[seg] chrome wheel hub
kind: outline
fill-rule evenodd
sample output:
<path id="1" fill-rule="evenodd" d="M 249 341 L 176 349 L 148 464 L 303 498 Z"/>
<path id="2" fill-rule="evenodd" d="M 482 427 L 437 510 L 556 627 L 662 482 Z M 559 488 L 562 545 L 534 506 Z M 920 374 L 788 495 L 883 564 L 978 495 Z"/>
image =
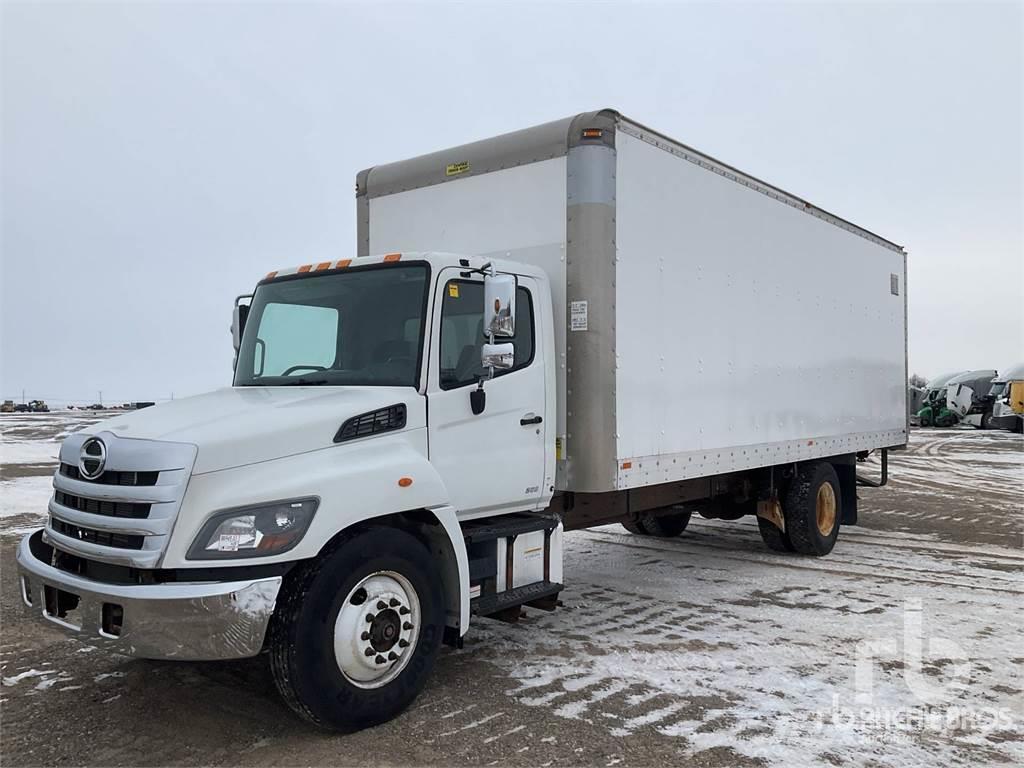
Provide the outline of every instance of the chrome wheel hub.
<path id="1" fill-rule="evenodd" d="M 353 684 L 363 688 L 375 688 L 383 686 L 399 675 L 413 655 L 418 637 L 420 620 L 420 604 L 415 590 L 405 577 L 394 571 L 383 571 L 369 575 L 355 586 L 346 597 L 335 622 L 334 637 L 335 658 L 341 672 Z"/>

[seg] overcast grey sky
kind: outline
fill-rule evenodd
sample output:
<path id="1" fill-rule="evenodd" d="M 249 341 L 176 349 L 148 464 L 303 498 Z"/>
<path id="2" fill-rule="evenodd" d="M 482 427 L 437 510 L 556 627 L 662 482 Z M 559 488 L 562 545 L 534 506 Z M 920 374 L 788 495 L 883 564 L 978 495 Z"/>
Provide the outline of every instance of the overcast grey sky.
<path id="1" fill-rule="evenodd" d="M 231 301 L 272 268 L 353 255 L 355 240 L 354 175 L 359 169 L 600 107 L 612 107 L 904 245 L 910 251 L 910 368 L 930 377 L 948 369 L 1009 366 L 1024 357 L 1024 238 L 1021 4 L 1010 4 L 586 5 L 199 3 L 73 4 L 4 2 L 2 12 L 2 282 L 0 394 L 4 397 L 91 400 L 157 399 L 194 393 L 231 383 L 229 320 Z"/>

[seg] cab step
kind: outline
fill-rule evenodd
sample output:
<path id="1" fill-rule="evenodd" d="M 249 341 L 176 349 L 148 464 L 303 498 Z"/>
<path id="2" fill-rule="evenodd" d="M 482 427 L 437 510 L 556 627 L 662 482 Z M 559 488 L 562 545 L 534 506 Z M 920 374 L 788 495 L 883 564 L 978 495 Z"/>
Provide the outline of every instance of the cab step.
<path id="1" fill-rule="evenodd" d="M 498 618 L 497 614 L 525 605 L 546 610 L 554 610 L 557 603 L 557 596 L 564 588 L 563 584 L 547 581 L 539 581 L 530 584 L 496 593 L 485 595 L 471 601 L 471 611 L 473 615 L 493 617 Z"/>
<path id="2" fill-rule="evenodd" d="M 562 527 L 560 518 L 555 515 L 524 512 L 464 522 L 462 528 L 469 560 L 471 611 L 473 615 L 507 621 L 518 620 L 523 605 L 554 611 L 558 603 L 558 595 L 562 588 Z"/>

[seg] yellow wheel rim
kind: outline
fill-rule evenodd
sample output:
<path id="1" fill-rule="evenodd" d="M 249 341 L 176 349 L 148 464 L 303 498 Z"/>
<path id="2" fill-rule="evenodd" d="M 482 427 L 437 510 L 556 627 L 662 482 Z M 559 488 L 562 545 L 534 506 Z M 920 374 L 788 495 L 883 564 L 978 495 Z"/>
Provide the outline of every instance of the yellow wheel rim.
<path id="1" fill-rule="evenodd" d="M 831 483 L 825 482 L 818 489 L 816 500 L 816 518 L 818 530 L 822 536 L 830 536 L 835 525 L 836 517 L 836 495 Z"/>

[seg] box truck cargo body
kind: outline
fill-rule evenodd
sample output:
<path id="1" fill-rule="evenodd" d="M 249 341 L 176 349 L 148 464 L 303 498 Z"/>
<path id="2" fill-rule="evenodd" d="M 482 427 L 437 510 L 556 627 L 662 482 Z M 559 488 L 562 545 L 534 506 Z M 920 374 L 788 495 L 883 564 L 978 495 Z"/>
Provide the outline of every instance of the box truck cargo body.
<path id="1" fill-rule="evenodd" d="M 277 687 L 294 711 L 320 726 L 348 730 L 383 722 L 401 712 L 423 687 L 442 643 L 457 646 L 478 617 L 516 621 L 524 606 L 554 611 L 563 583 L 563 532 L 616 521 L 636 535 L 670 537 L 683 533 L 693 514 L 725 520 L 753 515 L 764 543 L 784 556 L 826 556 L 836 544 L 841 526 L 857 523 L 857 486 L 885 483 L 887 449 L 906 443 L 906 271 L 901 247 L 606 109 L 365 171 L 357 175 L 357 253 L 273 271 L 234 304 L 232 323 L 235 376 L 231 387 L 114 417 L 69 436 L 62 445 L 45 527 L 24 538 L 17 552 L 22 601 L 36 617 L 95 645 L 143 658 L 230 659 L 266 652 Z M 882 450 L 881 480 L 857 476 L 857 458 Z"/>
<path id="2" fill-rule="evenodd" d="M 357 181 L 360 254 L 438 249 L 541 266 L 550 278 L 554 311 L 558 407 L 555 434 L 558 490 L 599 493 L 906 443 L 906 255 L 901 247 L 618 115 L 605 110 L 362 172 Z"/>

